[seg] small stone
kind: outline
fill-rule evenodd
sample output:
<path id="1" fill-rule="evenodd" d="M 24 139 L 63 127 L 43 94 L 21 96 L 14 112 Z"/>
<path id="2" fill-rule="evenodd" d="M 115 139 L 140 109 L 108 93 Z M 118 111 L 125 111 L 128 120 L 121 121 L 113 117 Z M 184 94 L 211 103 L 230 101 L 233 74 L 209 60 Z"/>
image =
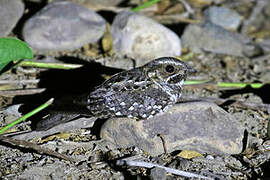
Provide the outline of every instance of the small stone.
<path id="1" fill-rule="evenodd" d="M 231 9 L 223 7 L 222 7 L 213 6 L 207 9 L 206 9 L 204 13 L 206 17 L 206 21 L 207 20 L 212 23 L 220 26 L 224 28 L 224 29 L 236 31 L 240 25 L 241 23 L 241 18 L 239 14 L 235 11 Z"/>
<path id="2" fill-rule="evenodd" d="M 191 150 L 203 153 L 226 154 L 239 154 L 242 150 L 242 141 L 244 133 L 244 129 L 240 123 L 228 113 L 215 104 L 206 102 L 190 102 L 177 104 L 171 107 L 165 112 L 155 116 L 146 120 L 137 121 L 133 119 L 123 118 L 119 118 L 109 119 L 103 126 L 101 130 L 101 137 L 106 140 L 115 144 L 119 147 L 126 147 L 137 146 L 147 152 L 154 156 L 164 153 L 164 150 L 162 142 L 158 134 L 160 134 L 164 137 L 167 150 L 169 153 L 178 150 Z"/>
<path id="3" fill-rule="evenodd" d="M 151 169 L 150 174 L 150 179 L 153 180 L 166 180 L 166 175 L 167 173 L 165 169 L 163 168 L 157 167 L 155 167 Z"/>
<path id="4" fill-rule="evenodd" d="M 147 17 L 130 12 L 125 11 L 120 13 L 116 16 L 114 20 L 111 28 L 111 32 L 113 37 L 114 51 L 120 54 L 127 55 L 135 59 L 140 59 L 143 61 L 137 61 L 136 64 L 138 66 L 145 64 L 148 60 L 166 56 L 179 56 L 181 53 L 181 42 L 179 37 L 173 32 L 169 29 L 162 25 Z"/>
<path id="5" fill-rule="evenodd" d="M 24 5 L 21 0 L 1 0 L 0 3 L 0 37 L 4 37 L 8 35 L 12 30 L 15 26 L 23 14 L 24 10 Z"/>
<path id="6" fill-rule="evenodd" d="M 63 124 L 60 124 L 48 130 L 44 131 L 32 131 L 28 133 L 25 133 L 13 136 L 14 138 L 18 139 L 29 140 L 38 137 L 43 137 L 47 136 L 61 132 L 65 132 L 78 129 L 85 128 L 89 128 L 93 126 L 95 121 L 98 119 L 94 117 L 86 118 L 83 117 Z"/>
<path id="7" fill-rule="evenodd" d="M 105 32 L 106 26 L 106 21 L 99 15 L 93 11 L 81 6 L 71 2 L 65 1 L 60 1 L 51 3 L 46 6 L 39 12 L 27 21 L 23 29 L 23 36 L 26 42 L 35 50 L 41 52 L 53 51 L 72 50 L 79 48 L 86 44 L 91 43 L 95 43 L 102 37 Z"/>
<path id="8" fill-rule="evenodd" d="M 249 46 L 254 46 L 248 39 L 239 34 L 231 32 L 226 30 L 220 26 L 207 22 L 199 25 L 190 25 L 186 28 L 182 37 L 183 45 L 184 48 L 188 48 L 192 50 L 192 51 L 196 53 L 209 52 L 220 54 L 232 55 L 237 56 L 244 56 L 248 55 L 249 57 L 255 55 L 259 52 L 256 47 L 252 48 Z"/>

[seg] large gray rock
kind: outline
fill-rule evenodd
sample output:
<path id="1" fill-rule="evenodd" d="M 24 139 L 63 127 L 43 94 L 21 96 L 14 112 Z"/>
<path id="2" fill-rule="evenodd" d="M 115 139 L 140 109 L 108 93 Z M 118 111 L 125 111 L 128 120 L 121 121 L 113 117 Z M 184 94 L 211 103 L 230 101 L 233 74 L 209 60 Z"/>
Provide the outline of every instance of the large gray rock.
<path id="1" fill-rule="evenodd" d="M 231 32 L 226 30 L 220 26 L 214 24 L 208 22 L 198 25 L 190 25 L 186 28 L 182 37 L 183 47 L 188 48 L 197 53 L 201 53 L 205 51 L 220 54 L 232 55 L 237 56 L 248 56 L 248 57 L 256 55 L 260 52 L 256 46 L 254 45 L 244 37 L 239 34 Z"/>
<path id="2" fill-rule="evenodd" d="M 211 6 L 210 8 L 206 9 L 206 11 L 204 13 L 206 17 L 207 20 L 212 23 L 220 26 L 228 30 L 237 30 L 241 23 L 241 16 L 235 11 L 231 9 L 223 7 Z"/>
<path id="3" fill-rule="evenodd" d="M 179 56 L 181 53 L 181 42 L 178 36 L 174 32 L 162 25 L 147 17 L 130 12 L 126 11 L 120 13 L 116 16 L 114 20 L 111 28 L 111 32 L 113 37 L 113 43 L 115 52 L 120 54 L 124 54 L 135 59 L 149 60 L 160 57 L 167 56 Z M 138 66 L 146 63 L 146 61 L 142 61 L 137 64 Z"/>
<path id="4" fill-rule="evenodd" d="M 33 49 L 39 51 L 50 51 L 73 50 L 82 47 L 84 44 L 97 42 L 103 35 L 105 31 L 106 23 L 104 19 L 99 15 L 93 11 L 81 6 L 71 2 L 65 1 L 51 3 L 46 6 L 39 12 L 27 21 L 23 29 L 23 35 L 26 42 L 30 44 Z"/>
<path id="5" fill-rule="evenodd" d="M 22 0 L 1 0 L 0 3 L 0 37 L 4 37 L 8 35 L 12 30 L 15 26 L 23 14 L 24 10 L 24 4 L 20 1 Z"/>
<path id="6" fill-rule="evenodd" d="M 124 118 L 110 119 L 103 125 L 101 132 L 101 137 L 115 144 L 119 147 L 125 147 L 136 146 L 148 152 L 152 155 L 158 155 L 164 152 L 161 139 L 156 135 L 161 134 L 165 139 L 166 145 L 168 152 L 185 149 L 198 151 L 203 153 L 226 154 L 237 154 L 241 152 L 243 135 L 244 128 L 231 115 L 215 104 L 206 102 L 192 102 L 188 103 L 183 103 L 170 107 L 167 112 L 158 115 L 146 120 L 137 121 L 133 119 Z"/>

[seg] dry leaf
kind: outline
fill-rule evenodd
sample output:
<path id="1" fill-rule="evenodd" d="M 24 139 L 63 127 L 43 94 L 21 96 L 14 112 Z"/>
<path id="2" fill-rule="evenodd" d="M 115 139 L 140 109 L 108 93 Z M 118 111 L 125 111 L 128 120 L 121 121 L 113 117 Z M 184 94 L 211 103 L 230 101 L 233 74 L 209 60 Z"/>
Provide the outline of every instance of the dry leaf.
<path id="1" fill-rule="evenodd" d="M 202 154 L 199 153 L 195 151 L 185 150 L 182 151 L 176 156 L 181 157 L 187 159 L 191 159 L 197 157 L 203 157 Z"/>

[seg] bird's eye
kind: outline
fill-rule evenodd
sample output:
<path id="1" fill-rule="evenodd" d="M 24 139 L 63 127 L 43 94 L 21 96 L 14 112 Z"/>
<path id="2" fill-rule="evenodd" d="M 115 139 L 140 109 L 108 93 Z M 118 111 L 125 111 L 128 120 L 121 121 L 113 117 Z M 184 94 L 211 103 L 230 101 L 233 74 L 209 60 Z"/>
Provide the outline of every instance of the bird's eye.
<path id="1" fill-rule="evenodd" d="M 170 65 L 167 65 L 165 68 L 166 72 L 172 74 L 170 73 L 174 73 L 175 69 L 174 66 Z"/>

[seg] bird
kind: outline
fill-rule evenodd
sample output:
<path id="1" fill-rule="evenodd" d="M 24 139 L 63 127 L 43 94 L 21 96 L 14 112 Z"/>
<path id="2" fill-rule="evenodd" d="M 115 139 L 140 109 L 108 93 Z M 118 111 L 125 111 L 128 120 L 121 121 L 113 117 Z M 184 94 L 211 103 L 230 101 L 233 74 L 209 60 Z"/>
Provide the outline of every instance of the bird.
<path id="1" fill-rule="evenodd" d="M 147 119 L 154 116 L 159 113 L 163 112 L 170 106 L 176 103 L 180 100 L 182 94 L 184 81 L 186 80 L 188 74 L 196 72 L 195 70 L 179 59 L 172 57 L 162 57 L 153 60 L 143 66 L 120 72 L 114 75 L 89 93 L 83 96 L 74 99 L 72 103 L 76 109 L 84 108 L 88 111 L 85 114 L 103 119 L 114 117 L 125 117 L 137 119 Z M 36 130 L 46 130 L 54 126 L 71 120 L 80 115 L 80 112 L 71 114 L 65 113 L 59 113 L 55 112 L 50 115 L 36 124 Z"/>

